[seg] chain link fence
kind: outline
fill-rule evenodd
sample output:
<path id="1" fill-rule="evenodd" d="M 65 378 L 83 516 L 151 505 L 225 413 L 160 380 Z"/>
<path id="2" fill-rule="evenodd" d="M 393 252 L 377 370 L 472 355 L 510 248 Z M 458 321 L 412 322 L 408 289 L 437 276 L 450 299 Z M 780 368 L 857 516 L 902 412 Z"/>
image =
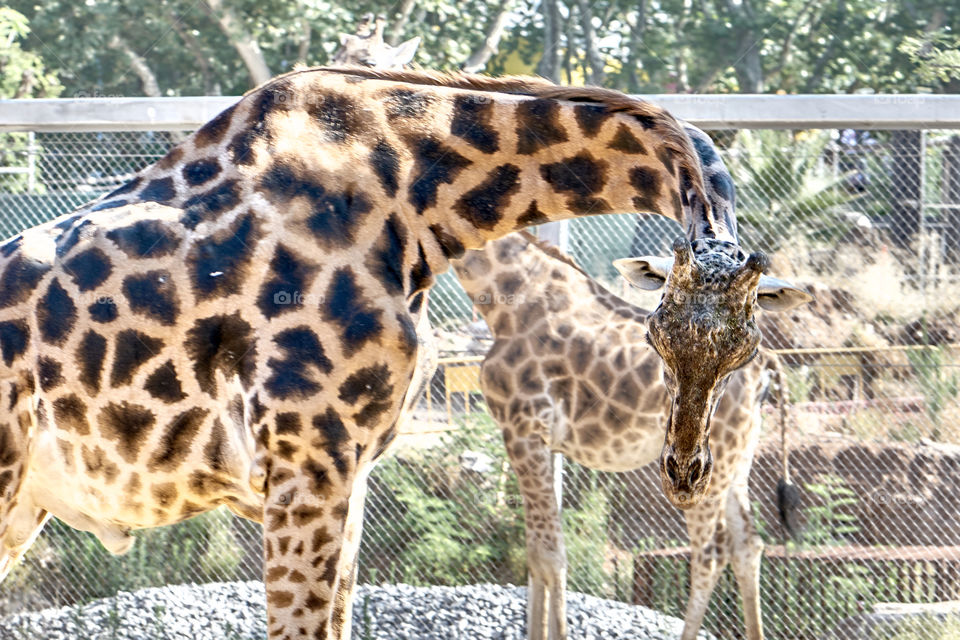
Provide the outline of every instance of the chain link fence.
<path id="1" fill-rule="evenodd" d="M 780 473 L 779 413 L 767 407 L 749 486 L 756 524 L 767 546 L 761 577 L 763 617 L 768 639 L 865 638 L 850 620 L 886 603 L 934 603 L 958 599 L 960 581 L 960 399 L 957 363 L 957 312 L 960 305 L 960 133 L 946 130 L 846 130 L 713 130 L 736 181 L 742 244 L 771 254 L 774 274 L 811 288 L 817 303 L 786 314 L 761 316 L 765 345 L 777 352 L 786 369 L 786 431 L 794 482 L 802 488 L 800 541 L 784 543 L 773 496 Z M 380 464 L 370 479 L 359 582 L 425 585 L 526 583 L 522 501 L 496 426 L 485 410 L 477 383 L 478 365 L 491 339 L 453 275 L 447 272 L 432 293 L 430 313 L 441 347 L 441 366 L 393 455 Z M 113 558 L 90 536 L 53 521 L 0 591 L 0 613 L 82 603 L 123 590 L 174 583 L 259 579 L 261 569 L 259 527 L 218 510 L 174 527 L 141 532 L 129 555 Z M 682 514 L 663 499 L 654 467 L 613 475 L 564 463 L 563 512 L 571 590 L 651 607 L 682 618 L 688 590 L 686 536 Z M 186 135 L 180 132 L 4 133 L 0 185 L 0 236 L 45 221 L 118 186 Z M 647 216 L 611 215 L 569 222 L 569 253 L 599 282 L 651 309 L 658 297 L 625 292 L 610 263 L 616 256 L 664 254 L 680 230 L 674 222 Z M 728 571 L 715 590 L 703 626 L 720 639 L 744 637 L 737 586 Z M 960 628 L 940 619 L 898 638 L 955 637 Z"/>

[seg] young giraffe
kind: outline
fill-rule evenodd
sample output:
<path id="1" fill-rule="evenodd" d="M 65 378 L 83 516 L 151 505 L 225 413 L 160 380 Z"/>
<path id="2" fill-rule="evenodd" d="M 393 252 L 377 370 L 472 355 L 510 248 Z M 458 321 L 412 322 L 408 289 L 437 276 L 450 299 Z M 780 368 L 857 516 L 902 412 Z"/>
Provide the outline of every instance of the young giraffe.
<path id="1" fill-rule="evenodd" d="M 49 513 L 96 534 L 115 552 L 129 545 L 128 530 L 174 523 L 222 503 L 264 523 L 265 573 L 270 638 L 339 637 L 349 629 L 350 599 L 366 476 L 395 436 L 395 424 L 413 373 L 422 295 L 454 257 L 526 225 L 595 213 L 645 211 L 682 219 L 699 252 L 697 263 L 742 296 L 714 303 L 728 330 L 714 336 L 722 348 L 701 353 L 697 365 L 716 374 L 691 378 L 678 366 L 694 341 L 679 345 L 685 330 L 663 315 L 652 330 L 661 355 L 679 378 L 672 423 L 704 430 L 719 380 L 753 350 L 760 338 L 751 314 L 763 260 L 755 255 L 743 265 L 730 220 L 689 202 L 705 201 L 697 153 L 675 120 L 658 108 L 612 91 L 559 87 L 532 79 L 314 68 L 281 76 L 253 91 L 121 188 L 73 214 L 25 232 L 0 248 L 0 395 L 11 419 L 0 423 L 0 537 L 10 558 L 24 551 Z M 669 274 L 672 313 L 702 312 L 702 299 L 676 293 L 702 286 L 690 257 Z M 671 443 L 672 460 L 709 459 L 698 438 Z"/>
<path id="2" fill-rule="evenodd" d="M 491 413 L 501 426 L 504 441 L 524 499 L 529 576 L 528 637 L 532 640 L 567 638 L 565 597 L 566 559 L 552 466 L 552 453 L 561 453 L 585 466 L 602 471 L 627 471 L 656 460 L 663 442 L 671 402 L 661 361 L 646 340 L 646 321 L 649 314 L 609 292 L 558 251 L 524 232 L 496 240 L 452 263 L 457 276 L 494 333 L 495 341 L 483 363 L 480 383 Z M 714 471 L 704 499 L 685 512 L 691 548 L 691 586 L 682 639 L 695 639 L 711 593 L 722 570 L 731 559 L 743 600 L 747 637 L 756 640 L 763 638 L 759 604 L 759 569 L 763 546 L 753 526 L 746 482 L 759 432 L 759 406 L 768 385 L 770 370 L 779 366 L 770 354 L 746 362 L 732 376 L 710 422 L 710 444 L 714 454 Z"/>
<path id="3" fill-rule="evenodd" d="M 333 65 L 354 65 L 382 69 L 402 68 L 410 63 L 421 41 L 421 37 L 414 37 L 393 48 L 383 38 L 386 22 L 380 15 L 375 18 L 368 14 L 359 23 L 355 34 L 340 34 L 341 45 L 331 59 Z M 373 21 L 373 28 L 369 26 Z"/>

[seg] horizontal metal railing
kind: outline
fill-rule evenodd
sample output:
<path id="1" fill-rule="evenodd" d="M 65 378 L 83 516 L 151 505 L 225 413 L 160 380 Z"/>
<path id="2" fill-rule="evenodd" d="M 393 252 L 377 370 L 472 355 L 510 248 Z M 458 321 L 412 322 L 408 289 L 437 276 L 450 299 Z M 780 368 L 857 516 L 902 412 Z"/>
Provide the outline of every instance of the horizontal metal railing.
<path id="1" fill-rule="evenodd" d="M 739 95 L 663 94 L 636 96 L 662 106 L 675 115 L 705 129 L 751 129 L 764 128 L 787 129 L 941 129 L 960 128 L 960 95 L 898 94 L 874 95 Z M 131 131 L 135 130 L 172 131 L 195 129 L 241 99 L 235 96 L 200 96 L 195 97 L 139 98 L 99 98 L 0 100 L 0 131 Z"/>

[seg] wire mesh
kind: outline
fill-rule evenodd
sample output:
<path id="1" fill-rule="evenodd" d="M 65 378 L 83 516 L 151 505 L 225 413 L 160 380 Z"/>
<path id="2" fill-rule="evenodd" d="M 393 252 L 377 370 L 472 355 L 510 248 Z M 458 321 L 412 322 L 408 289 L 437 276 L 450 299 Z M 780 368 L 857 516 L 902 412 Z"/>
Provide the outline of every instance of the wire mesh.
<path id="1" fill-rule="evenodd" d="M 960 134 L 949 131 L 762 131 L 713 131 L 737 185 L 739 226 L 745 248 L 769 251 L 777 275 L 811 287 L 818 302 L 789 314 L 761 316 L 766 346 L 777 351 L 786 371 L 788 441 L 794 483 L 802 488 L 802 540 L 784 544 L 773 498 L 780 473 L 778 413 L 767 407 L 750 483 L 755 525 L 768 547 L 761 573 L 763 617 L 767 638 L 813 639 L 837 629 L 838 637 L 859 637 L 848 621 L 883 603 L 934 603 L 956 599 L 960 574 L 960 517 L 954 497 L 960 493 L 960 398 L 956 358 L 960 203 Z M 394 452 L 371 476 L 358 581 L 438 585 L 526 582 L 522 500 L 496 426 L 485 410 L 476 380 L 478 363 L 491 339 L 452 273 L 442 274 L 431 296 L 430 314 L 441 344 L 442 364 Z M 567 462 L 564 467 L 563 506 L 570 590 L 653 607 L 682 618 L 687 596 L 689 558 L 684 518 L 662 496 L 654 467 L 607 475 Z M 256 579 L 261 569 L 259 527 L 218 510 L 172 528 L 144 531 L 130 555 L 113 558 L 90 536 L 53 521 L 3 586 L 0 613 L 81 603 L 124 590 L 174 583 Z M 123 183 L 133 172 L 159 158 L 183 133 L 106 132 L 82 133 L 5 134 L 0 190 L 0 235 L 8 235 L 61 214 Z M 612 215 L 570 221 L 569 252 L 590 274 L 619 294 L 624 291 L 609 263 L 618 256 L 667 253 L 670 240 L 681 232 L 674 222 L 650 216 Z M 704 626 L 719 638 L 743 638 L 739 594 L 729 570 L 715 588 Z M 657 297 L 634 298 L 649 308 Z"/>

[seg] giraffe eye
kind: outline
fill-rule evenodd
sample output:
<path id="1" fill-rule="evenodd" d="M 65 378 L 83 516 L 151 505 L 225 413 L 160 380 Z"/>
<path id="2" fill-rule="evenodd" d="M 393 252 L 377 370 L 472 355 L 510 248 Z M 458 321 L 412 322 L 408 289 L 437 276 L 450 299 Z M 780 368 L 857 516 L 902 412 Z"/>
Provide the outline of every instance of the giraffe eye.
<path id="1" fill-rule="evenodd" d="M 675 379 L 673 375 L 668 368 L 664 366 L 663 371 L 663 378 L 665 383 L 668 388 L 672 388 L 675 387 Z"/>
<path id="2" fill-rule="evenodd" d="M 649 332 L 645 333 L 645 339 L 648 344 L 662 359 L 662 355 L 660 354 L 659 350 L 653 342 Z"/>
<path id="3" fill-rule="evenodd" d="M 754 349 L 753 353 L 733 370 L 738 370 L 743 368 L 753 361 L 759 354 L 759 349 Z"/>

